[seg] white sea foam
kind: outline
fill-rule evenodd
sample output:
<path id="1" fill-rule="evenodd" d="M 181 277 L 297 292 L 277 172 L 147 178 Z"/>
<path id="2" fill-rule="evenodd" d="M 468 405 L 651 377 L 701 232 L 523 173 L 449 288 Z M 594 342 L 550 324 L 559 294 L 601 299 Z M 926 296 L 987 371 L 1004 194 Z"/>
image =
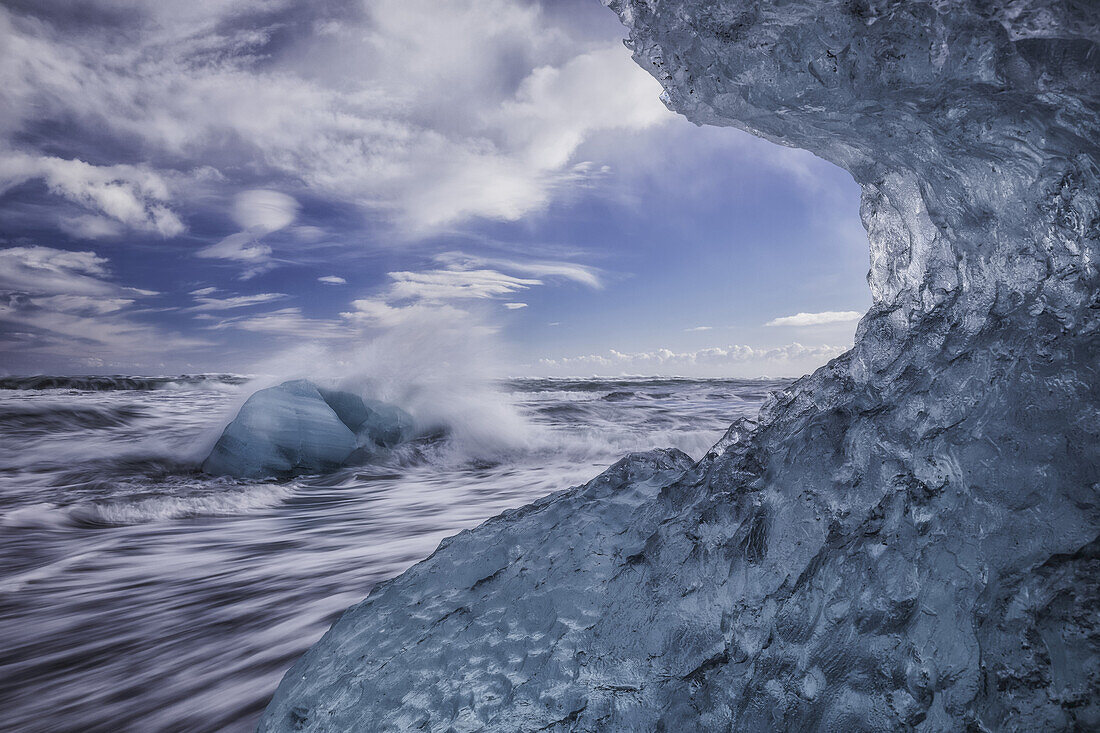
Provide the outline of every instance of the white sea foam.
<path id="1" fill-rule="evenodd" d="M 304 345 L 258 367 L 268 375 L 249 384 L 248 393 L 291 379 L 307 379 L 319 385 L 354 392 L 365 398 L 376 399 L 395 404 L 413 415 L 422 433 L 441 432 L 447 436 L 448 450 L 454 457 L 490 458 L 516 450 L 528 449 L 537 441 L 540 430 L 525 417 L 512 397 L 499 387 L 498 381 L 504 373 L 494 329 L 472 317 L 462 320 L 411 316 L 400 323 L 355 346 L 334 348 L 320 345 Z"/>
<path id="2" fill-rule="evenodd" d="M 277 506 L 293 495 L 293 488 L 287 485 L 262 484 L 240 489 L 231 489 L 216 493 L 190 496 L 161 495 L 135 499 L 125 499 L 79 504 L 66 509 L 66 514 L 78 523 L 119 525 L 134 524 L 201 516 L 229 516 L 248 513 Z"/>

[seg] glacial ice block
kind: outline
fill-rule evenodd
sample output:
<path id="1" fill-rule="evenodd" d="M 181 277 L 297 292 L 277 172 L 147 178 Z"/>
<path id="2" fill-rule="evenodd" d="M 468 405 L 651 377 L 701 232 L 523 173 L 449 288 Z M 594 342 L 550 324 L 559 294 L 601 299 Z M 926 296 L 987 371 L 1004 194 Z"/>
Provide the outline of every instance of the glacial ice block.
<path id="1" fill-rule="evenodd" d="M 368 416 L 354 427 L 360 446 L 366 446 L 369 442 L 381 448 L 392 448 L 410 439 L 414 434 L 414 422 L 410 415 L 396 406 L 376 400 L 362 400 Z"/>
<path id="2" fill-rule="evenodd" d="M 632 554 L 644 552 L 645 533 L 653 530 L 660 518 L 637 513 L 693 465 L 690 457 L 675 448 L 628 455 L 583 486 L 561 491 L 490 520 L 477 528 L 444 540 L 432 556 L 399 577 L 377 587 L 366 601 L 348 610 L 330 631 L 288 672 L 259 725 L 259 730 L 357 731 L 452 730 L 534 731 L 542 727 L 544 706 L 565 720 L 584 704 L 575 694 L 546 693 L 542 684 L 593 665 L 609 669 L 611 661 L 588 657 L 576 644 L 602 616 L 601 603 L 616 603 L 610 586 Z M 605 678 L 606 685 L 630 689 L 637 677 L 626 673 Z M 623 615 L 624 628 L 599 624 L 615 636 L 629 636 L 634 621 Z M 648 610 L 634 595 L 621 598 L 641 618 Z M 417 646 L 416 639 L 448 638 L 449 644 Z M 506 715 L 516 705 L 529 708 L 529 716 Z M 477 709 L 461 710 L 452 700 L 470 700 Z M 495 713 L 506 714 L 497 726 L 487 725 Z M 556 582 L 544 587 L 537 579 L 555 577 Z M 641 578 L 641 571 L 629 570 L 627 580 Z M 359 644 L 360 637 L 373 639 L 369 647 Z M 659 647 L 638 650 L 657 655 Z"/>
<path id="3" fill-rule="evenodd" d="M 733 126 L 782 144 L 804 148 L 850 171 L 862 189 L 861 217 L 869 234 L 872 307 L 860 323 L 853 348 L 767 402 L 755 423 L 741 422 L 684 475 L 636 476 L 557 494 L 443 542 L 438 551 L 355 606 L 286 675 L 260 724 L 260 730 L 589 731 L 1100 731 L 1100 82 L 1100 8 L 1089 0 L 606 0 L 629 28 L 634 59 L 663 84 L 666 104 L 699 124 Z"/>
<path id="4" fill-rule="evenodd" d="M 329 471 L 373 453 L 380 448 L 392 448 L 412 435 L 412 418 L 395 406 L 375 401 L 366 401 L 352 393 L 320 389 L 306 380 L 296 380 L 258 391 L 247 400 L 236 417 L 226 428 L 201 468 L 208 473 L 243 478 L 274 476 L 288 476 Z"/>

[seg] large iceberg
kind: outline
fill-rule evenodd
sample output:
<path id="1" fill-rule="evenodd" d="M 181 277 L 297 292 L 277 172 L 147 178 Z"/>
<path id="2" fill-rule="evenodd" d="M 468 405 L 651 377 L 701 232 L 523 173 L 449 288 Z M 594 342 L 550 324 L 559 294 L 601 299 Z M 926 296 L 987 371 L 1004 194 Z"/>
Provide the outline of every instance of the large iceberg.
<path id="1" fill-rule="evenodd" d="M 233 421 L 227 426 L 202 466 L 206 473 L 244 478 L 281 477 L 330 471 L 341 466 L 361 462 L 382 449 L 392 448 L 412 435 L 412 418 L 397 407 L 373 400 L 365 400 L 353 393 L 323 389 L 306 380 L 293 380 L 256 392 L 248 398 Z"/>
<path id="2" fill-rule="evenodd" d="M 1090 1 L 882 0 L 611 0 L 627 27 L 635 58 L 665 85 L 667 104 L 700 124 L 732 125 L 782 144 L 804 147 L 850 171 L 862 188 L 861 216 L 870 238 L 873 307 L 860 323 L 854 348 L 769 401 L 755 422 L 739 422 L 694 466 L 672 452 L 631 456 L 591 483 L 503 515 L 441 544 L 437 552 L 350 609 L 286 675 L 260 724 L 261 730 L 821 730 L 825 731 L 1100 730 L 1100 250 L 1098 146 L 1100 139 L 1100 10 Z"/>

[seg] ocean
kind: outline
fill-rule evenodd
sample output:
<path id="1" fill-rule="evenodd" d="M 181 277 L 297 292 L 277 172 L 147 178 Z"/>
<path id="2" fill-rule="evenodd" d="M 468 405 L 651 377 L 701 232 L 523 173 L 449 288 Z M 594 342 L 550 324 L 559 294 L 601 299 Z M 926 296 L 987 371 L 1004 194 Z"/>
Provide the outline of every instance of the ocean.
<path id="1" fill-rule="evenodd" d="M 435 409 L 417 411 L 434 421 L 435 437 L 404 445 L 380 462 L 326 475 L 275 481 L 241 481 L 206 476 L 195 468 L 256 384 L 231 374 L 186 377 L 0 378 L 0 706 L 4 728 L 25 731 L 251 731 L 282 675 L 346 608 L 365 598 L 373 586 L 428 556 L 442 539 L 544 495 L 586 482 L 629 452 L 675 446 L 698 460 L 736 418 L 754 415 L 768 395 L 787 386 L 791 380 L 587 379 L 524 379 L 496 382 L 490 399 L 432 396 Z"/>

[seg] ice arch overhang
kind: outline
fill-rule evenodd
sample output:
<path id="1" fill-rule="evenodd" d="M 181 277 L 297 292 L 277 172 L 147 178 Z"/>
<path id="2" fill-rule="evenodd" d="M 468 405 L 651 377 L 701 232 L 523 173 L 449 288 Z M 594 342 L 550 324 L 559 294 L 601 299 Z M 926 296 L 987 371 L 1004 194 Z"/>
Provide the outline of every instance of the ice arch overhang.
<path id="1" fill-rule="evenodd" d="M 634 58 L 664 85 L 666 103 L 696 123 L 734 126 L 781 144 L 802 147 L 850 171 L 863 190 L 862 217 L 871 239 L 870 283 L 877 312 L 891 315 L 875 327 L 897 336 L 925 314 L 952 310 L 955 327 L 971 331 L 1020 308 L 1058 320 L 1058 326 L 1079 331 L 1095 316 L 1097 225 L 1098 95 L 1100 91 L 1100 11 L 1090 2 L 948 2 L 849 0 L 768 1 L 612 0 L 608 4 L 629 28 Z"/>
<path id="2" fill-rule="evenodd" d="M 711 0 L 612 1 L 629 28 L 636 58 L 664 83 L 670 106 L 700 123 L 734 125 L 784 144 L 802 146 L 849 170 L 863 188 L 862 214 L 869 231 L 875 304 L 861 324 L 854 348 L 769 402 L 755 424 L 738 424 L 696 465 L 669 453 L 628 457 L 590 484 L 549 497 L 445 542 L 436 553 L 357 605 L 286 675 L 260 729 L 369 729 L 384 719 L 405 727 L 511 730 L 830 730 L 1091 729 L 1098 726 L 1100 563 L 1100 301 L 1097 292 L 1098 13 L 1091 2 Z"/>

